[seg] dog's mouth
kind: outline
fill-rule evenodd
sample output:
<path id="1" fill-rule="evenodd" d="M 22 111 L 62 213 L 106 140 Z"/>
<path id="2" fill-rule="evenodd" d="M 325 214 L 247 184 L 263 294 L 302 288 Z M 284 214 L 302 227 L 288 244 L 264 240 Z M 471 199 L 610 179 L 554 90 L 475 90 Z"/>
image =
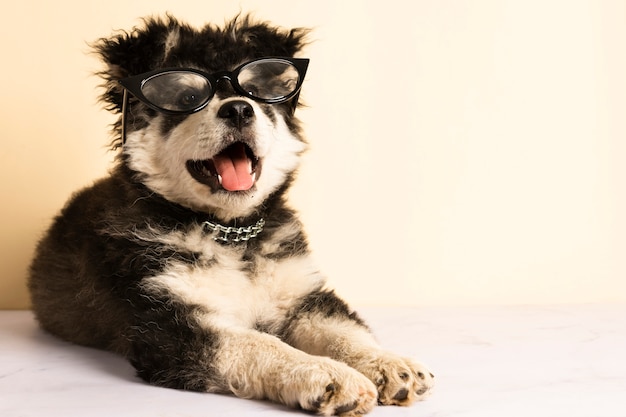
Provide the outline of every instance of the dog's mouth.
<path id="1" fill-rule="evenodd" d="M 225 190 L 230 192 L 245 191 L 249 190 L 254 186 L 260 175 L 260 159 L 254 153 L 250 146 L 242 142 L 235 142 L 210 159 L 202 160 L 189 160 L 186 164 L 187 169 L 191 176 L 197 181 L 210 187 L 214 190 Z"/>

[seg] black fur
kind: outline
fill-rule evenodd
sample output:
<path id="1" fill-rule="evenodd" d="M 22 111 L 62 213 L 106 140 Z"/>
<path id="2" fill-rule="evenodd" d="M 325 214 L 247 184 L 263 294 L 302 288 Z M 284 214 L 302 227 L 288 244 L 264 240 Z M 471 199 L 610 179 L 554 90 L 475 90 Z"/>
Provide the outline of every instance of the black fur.
<path id="1" fill-rule="evenodd" d="M 121 142 L 121 120 L 115 124 L 113 146 L 119 152 L 110 175 L 75 194 L 61 211 L 38 246 L 31 265 L 28 283 L 36 316 L 43 329 L 73 343 L 105 349 L 124 355 L 135 367 L 139 376 L 154 385 L 190 390 L 227 392 L 245 388 L 237 375 L 255 367 L 256 343 L 268 343 L 268 352 L 280 351 L 288 368 L 293 368 L 290 346 L 301 346 L 307 342 L 295 340 L 309 320 L 320 320 L 321 330 L 335 319 L 349 324 L 356 333 L 368 331 L 364 323 L 334 292 L 322 289 L 324 284 L 315 271 L 295 271 L 296 290 L 280 281 L 263 282 L 265 272 L 286 265 L 285 271 L 308 257 L 308 242 L 295 212 L 287 206 L 285 195 L 295 175 L 291 164 L 264 189 L 260 202 L 252 201 L 254 188 L 242 193 L 214 189 L 210 182 L 189 179 L 194 198 L 245 204 L 256 204 L 233 212 L 246 214 L 220 217 L 222 207 L 187 204 L 156 191 L 160 176 L 174 177 L 173 185 L 186 173 L 185 163 L 174 165 L 173 171 L 140 171 L 152 161 L 151 150 L 166 156 L 165 143 L 200 145 L 193 133 L 176 136 L 169 136 L 188 116 L 162 116 L 130 96 L 126 130 L 133 133 L 134 148 Z M 265 56 L 294 56 L 305 43 L 305 29 L 284 30 L 243 17 L 235 19 L 222 28 L 209 25 L 198 31 L 168 16 L 164 19 L 148 19 L 142 28 L 97 41 L 94 46 L 109 68 L 100 73 L 105 82 L 102 99 L 110 111 L 121 114 L 123 91 L 118 81 L 125 77 L 164 67 L 194 67 L 209 72 L 229 70 L 248 60 Z M 328 355 L 351 366 L 360 366 L 362 375 L 342 364 L 322 362 L 303 367 L 301 372 L 320 372 L 310 387 L 304 387 L 298 405 L 309 410 L 327 413 L 365 413 L 374 405 L 376 389 L 370 381 L 379 381 L 378 358 L 367 351 L 333 348 Z M 220 317 L 213 304 L 197 299 L 187 290 L 177 293 L 169 286 L 149 286 L 167 270 L 202 271 L 190 291 L 222 289 L 215 282 L 235 263 L 244 288 L 268 298 L 270 317 L 254 317 L 255 323 L 245 323 L 242 333 L 255 332 L 251 342 L 228 329 L 229 320 L 214 326 L 211 317 Z M 268 123 L 285 122 L 279 130 L 294 162 L 303 142 L 299 123 L 293 112 L 293 102 L 274 105 L 258 105 Z M 265 221 L 264 231 L 248 242 L 215 243 L 202 224 L 209 220 L 232 226 L 254 224 L 262 217 Z M 247 347 L 249 354 L 242 355 L 234 377 L 216 364 L 225 343 L 236 337 L 228 353 Z M 285 401 L 274 377 L 257 376 L 264 390 L 251 387 L 243 395 Z M 220 125 L 219 142 L 254 140 L 257 133 Z M 188 120 L 219 124 L 212 112 Z M 230 302 L 242 311 L 249 308 L 225 290 Z M 394 369 L 409 366 L 400 359 L 390 365 Z M 232 91 L 220 91 L 220 100 L 228 101 Z M 407 399 L 391 395 L 388 403 L 399 403 Z M 144 135 L 157 119 L 156 134 Z M 187 274 L 173 276 L 183 282 Z M 273 300 L 275 293 L 287 299 Z M 386 388 L 377 382 L 379 394 Z M 167 40 L 175 32 L 176 42 Z M 291 272 L 280 277 L 291 280 Z M 312 350 L 325 350 L 324 344 Z M 215 195 L 228 196 L 220 201 Z M 195 243 L 186 243 L 190 235 Z"/>
<path id="2" fill-rule="evenodd" d="M 35 312 L 40 323 L 48 331 L 72 342 L 118 352 L 129 358 L 141 377 L 152 383 L 171 387 L 204 391 L 224 384 L 211 380 L 210 365 L 211 349 L 216 336 L 194 323 L 191 312 L 202 307 L 179 304 L 167 294 L 148 295 L 139 288 L 143 278 L 157 274 L 171 261 L 182 261 L 191 264 L 209 264 L 211 259 L 200 259 L 197 253 L 179 251 L 165 245 L 150 244 L 140 239 L 129 239 L 128 231 L 158 227 L 165 231 L 189 229 L 215 217 L 210 213 L 197 212 L 166 200 L 141 183 L 142 175 L 128 168 L 125 155 L 120 154 L 117 165 L 110 176 L 75 194 L 58 216 L 38 247 L 30 269 L 29 287 Z M 103 98 L 111 111 L 120 113 L 123 92 L 117 82 L 121 78 L 159 68 L 191 65 L 211 71 L 229 69 L 247 59 L 272 55 L 293 56 L 303 45 L 306 30 L 282 31 L 262 23 L 255 23 L 248 17 L 238 18 L 227 24 L 223 29 L 210 25 L 198 31 L 172 18 L 145 20 L 145 28 L 99 40 L 94 46 L 104 60 L 113 69 L 99 74 L 106 80 Z M 252 262 L 254 252 L 281 225 L 295 219 L 295 213 L 285 205 L 284 195 L 292 181 L 290 177 L 251 217 L 234 219 L 230 224 L 248 224 L 262 216 L 267 220 L 263 235 L 248 243 L 242 258 Z M 305 234 L 301 231 L 296 238 L 285 243 L 267 257 L 277 259 L 308 253 Z M 137 129 L 143 128 L 155 112 L 135 100 L 130 111 L 137 119 L 130 125 Z M 164 59 L 163 46 L 167 34 L 174 28 L 180 30 L 181 44 Z M 176 125 L 186 116 L 172 116 L 166 119 Z M 120 147 L 120 137 L 115 137 L 116 146 Z M 291 120 L 294 130 L 297 122 Z"/>
<path id="3" fill-rule="evenodd" d="M 202 221 L 215 219 L 208 213 L 198 213 L 167 201 L 132 178 L 134 173 L 122 164 L 114 170 L 112 175 L 77 193 L 59 215 L 38 247 L 30 269 L 29 287 L 34 308 L 40 322 L 45 329 L 66 339 L 81 344 L 115 351 L 127 355 L 137 350 L 132 346 L 137 332 L 144 334 L 143 323 L 170 321 L 171 316 L 189 316 L 183 311 L 177 311 L 166 293 L 162 299 L 147 298 L 137 286 L 142 278 L 158 274 L 169 261 L 182 261 L 192 263 L 208 263 L 210 259 L 198 259 L 197 254 L 175 251 L 166 245 L 146 245 L 146 241 L 129 239 L 125 231 L 140 230 L 155 226 L 164 230 L 183 230 L 198 226 Z M 283 187 L 260 208 L 253 218 L 266 216 L 265 232 L 247 244 L 242 258 L 252 260 L 252 255 L 265 240 L 271 239 L 273 231 L 285 222 L 295 219 L 295 213 L 286 206 L 283 195 L 287 188 Z M 284 243 L 268 257 L 275 259 L 308 253 L 308 245 L 304 232 L 300 232 L 297 238 Z M 251 219 L 241 218 L 231 223 L 249 224 Z M 160 311 L 162 305 L 169 305 L 171 310 Z M 184 311 L 188 306 L 177 306 Z"/>

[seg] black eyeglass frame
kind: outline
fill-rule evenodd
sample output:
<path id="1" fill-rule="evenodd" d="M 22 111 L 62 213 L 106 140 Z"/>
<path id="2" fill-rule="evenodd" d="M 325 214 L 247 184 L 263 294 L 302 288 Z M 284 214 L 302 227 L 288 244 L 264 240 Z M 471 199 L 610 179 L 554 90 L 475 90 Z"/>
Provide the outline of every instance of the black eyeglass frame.
<path id="1" fill-rule="evenodd" d="M 227 80 L 238 94 L 258 102 L 269 104 L 280 104 L 291 100 L 294 111 L 310 60 L 306 58 L 299 58 L 276 56 L 268 56 L 255 59 L 242 64 L 232 71 L 220 71 L 212 74 L 194 68 L 178 67 L 172 67 L 154 70 L 122 79 L 118 81 L 124 89 L 123 93 L 121 129 L 122 143 L 126 142 L 126 123 L 128 104 L 128 94 L 130 93 L 147 106 L 164 114 L 174 115 L 193 114 L 205 108 L 209 103 L 215 94 L 218 82 L 223 79 Z M 205 101 L 193 109 L 178 111 L 159 107 L 146 98 L 142 92 L 142 88 L 146 81 L 155 76 L 166 72 L 189 72 L 197 74 L 207 79 L 211 88 L 211 92 Z M 249 65 L 264 60 L 287 61 L 298 71 L 298 80 L 296 86 L 292 92 L 285 96 L 267 99 L 257 97 L 242 87 L 237 80 L 240 71 Z"/>
<path id="2" fill-rule="evenodd" d="M 139 100 L 151 108 L 162 113 L 175 115 L 196 113 L 206 107 L 215 94 L 218 82 L 222 80 L 228 80 L 235 91 L 240 95 L 262 103 L 275 104 L 286 102 L 297 96 L 302 86 L 310 59 L 304 58 L 278 57 L 271 56 L 260 58 L 244 63 L 232 71 L 222 71 L 211 74 L 204 71 L 193 68 L 182 68 L 173 67 L 155 70 L 122 79 L 118 81 L 124 88 Z M 152 78 L 160 74 L 168 73 L 170 72 L 187 72 L 199 75 L 207 80 L 211 89 L 209 96 L 200 105 L 188 110 L 173 110 L 160 107 L 150 101 L 142 92 L 143 85 Z M 258 97 L 247 91 L 239 84 L 238 79 L 239 73 L 245 68 L 250 65 L 264 60 L 275 61 L 285 61 L 292 65 L 298 72 L 298 81 L 293 91 L 285 96 L 277 97 L 266 99 Z M 125 93 L 125 102 L 127 97 Z"/>

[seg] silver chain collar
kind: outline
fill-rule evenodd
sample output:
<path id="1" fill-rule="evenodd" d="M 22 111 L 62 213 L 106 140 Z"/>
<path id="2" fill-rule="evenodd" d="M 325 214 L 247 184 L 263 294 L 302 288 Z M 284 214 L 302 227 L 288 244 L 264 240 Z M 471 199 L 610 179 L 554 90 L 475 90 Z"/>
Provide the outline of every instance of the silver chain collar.
<path id="1" fill-rule="evenodd" d="M 240 227 L 228 227 L 209 221 L 205 221 L 203 224 L 203 228 L 207 230 L 212 236 L 213 240 L 226 243 L 235 242 L 245 242 L 255 237 L 262 232 L 265 222 L 262 217 L 256 224 L 250 226 Z"/>

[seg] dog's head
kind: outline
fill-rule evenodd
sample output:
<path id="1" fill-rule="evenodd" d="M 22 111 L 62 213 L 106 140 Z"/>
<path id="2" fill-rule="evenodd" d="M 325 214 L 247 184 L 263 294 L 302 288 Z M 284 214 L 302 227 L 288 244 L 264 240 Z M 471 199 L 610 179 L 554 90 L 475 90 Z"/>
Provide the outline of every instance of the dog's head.
<path id="1" fill-rule="evenodd" d="M 109 110 L 121 115 L 115 126 L 115 148 L 121 148 L 121 159 L 148 188 L 169 200 L 197 211 L 208 212 L 226 220 L 249 215 L 272 194 L 289 183 L 305 147 L 294 113 L 308 60 L 293 58 L 303 45 L 306 31 L 301 29 L 286 30 L 255 22 L 248 17 L 235 19 L 221 28 L 210 25 L 196 30 L 170 17 L 164 19 L 147 19 L 143 27 L 98 41 L 95 46 L 108 67 L 101 74 L 105 80 L 106 91 L 103 96 Z"/>

